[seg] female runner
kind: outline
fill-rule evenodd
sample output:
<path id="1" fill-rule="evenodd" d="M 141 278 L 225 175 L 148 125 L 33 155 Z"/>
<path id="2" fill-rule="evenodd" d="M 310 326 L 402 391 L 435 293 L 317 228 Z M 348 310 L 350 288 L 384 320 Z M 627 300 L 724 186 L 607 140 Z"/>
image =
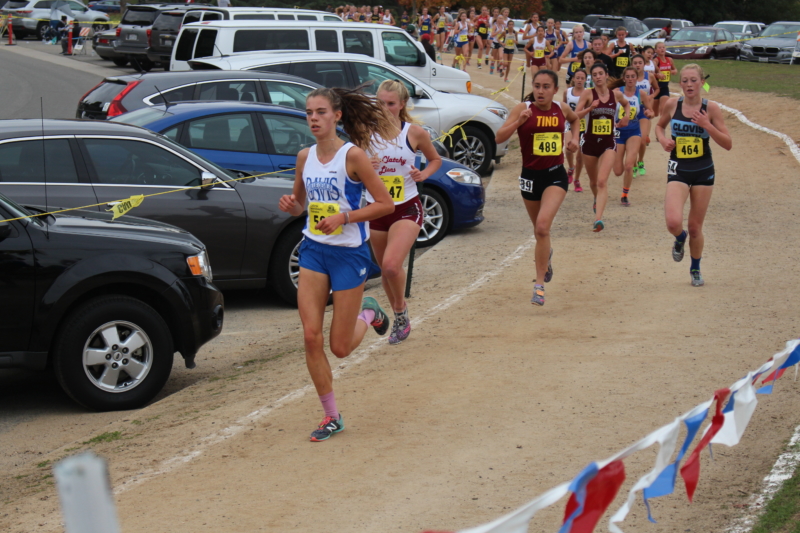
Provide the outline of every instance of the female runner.
<path id="1" fill-rule="evenodd" d="M 465 49 L 466 66 L 469 66 L 473 48 L 475 44 L 475 27 L 476 11 L 474 7 L 470 7 L 468 14 L 468 20 L 470 24 L 468 34 L 468 44 Z"/>
<path id="2" fill-rule="evenodd" d="M 538 70 L 547 68 L 547 53 L 551 50 L 550 45 L 545 36 L 545 27 L 539 26 L 536 30 L 536 34 L 529 42 L 525 49 L 526 55 L 530 55 L 531 75 L 532 80 Z"/>
<path id="3" fill-rule="evenodd" d="M 293 193 L 280 198 L 279 209 L 299 217 L 307 208 L 308 218 L 299 252 L 298 310 L 303 324 L 307 367 L 326 415 L 311 436 L 311 441 L 322 441 L 344 429 L 344 423 L 335 401 L 331 368 L 324 350 L 323 325 L 325 310 L 332 289 L 333 295 L 333 316 L 330 331 L 330 349 L 337 358 L 347 357 L 360 343 L 371 324 L 380 336 L 390 327 L 388 317 L 372 297 L 362 299 L 365 281 L 378 267 L 371 261 L 366 222 L 392 213 L 395 209 L 392 200 L 364 150 L 369 149 L 374 135 L 387 139 L 394 139 L 398 133 L 392 118 L 383 106 L 360 92 L 341 89 L 319 88 L 307 95 L 307 121 L 317 144 L 298 153 Z M 370 205 L 359 209 L 361 194 L 365 186 L 376 201 Z M 340 120 L 353 143 L 345 142 L 337 136 L 336 126 Z"/>
<path id="4" fill-rule="evenodd" d="M 505 76 L 504 81 L 507 82 L 509 81 L 508 77 L 511 70 L 511 65 L 516 48 L 516 31 L 514 26 L 514 22 L 512 19 L 508 19 L 506 30 L 503 35 L 503 43 L 504 66 Z"/>
<path id="5" fill-rule="evenodd" d="M 497 132 L 496 143 L 502 143 L 509 139 L 516 130 L 519 137 L 523 160 L 523 167 L 519 179 L 520 188 L 526 209 L 533 224 L 536 238 L 535 256 L 536 277 L 531 303 L 542 306 L 545 301 L 543 284 L 552 280 L 550 228 L 568 189 L 566 172 L 563 165 L 563 157 L 565 123 L 569 121 L 572 131 L 579 130 L 579 118 L 568 106 L 553 100 L 558 88 L 558 77 L 554 71 L 540 70 L 534 76 L 532 81 L 533 89 L 523 102 L 514 107 L 505 123 Z M 573 138 L 565 144 L 567 151 L 577 151 L 577 144 Z"/>
<path id="6" fill-rule="evenodd" d="M 437 51 L 439 55 L 439 59 L 441 59 L 440 55 L 444 50 L 444 46 L 447 28 L 447 19 L 448 17 L 444 6 L 441 6 L 438 12 L 434 18 L 434 23 L 436 27 L 436 41 Z"/>
<path id="7" fill-rule="evenodd" d="M 590 72 L 592 67 L 596 61 L 595 52 L 591 49 L 587 49 L 582 52 L 577 56 L 579 60 L 580 70 L 584 70 L 586 72 Z M 585 83 L 585 88 L 590 89 L 594 88 L 594 84 L 592 79 L 588 78 Z"/>
<path id="8" fill-rule="evenodd" d="M 573 39 L 567 45 L 560 57 L 560 63 L 569 65 L 567 71 L 567 84 L 571 81 L 572 76 L 578 69 L 580 65 L 577 55 L 588 48 L 589 44 L 584 39 L 584 29 L 582 25 L 576 25 L 572 31 Z"/>
<path id="9" fill-rule="evenodd" d="M 577 104 L 585 89 L 585 83 L 587 80 L 587 75 L 585 70 L 581 69 L 574 73 L 572 80 L 572 85 L 564 94 L 563 101 L 568 104 L 573 111 L 577 108 Z M 568 183 L 574 183 L 574 192 L 584 192 L 579 180 L 583 167 L 583 158 L 580 150 L 575 154 L 568 151 L 566 155 L 569 166 L 568 171 Z M 586 119 L 581 117 L 580 122 L 580 131 L 575 133 L 567 123 L 567 131 L 565 134 L 565 140 L 574 140 L 580 146 L 582 138 L 585 131 Z"/>
<path id="10" fill-rule="evenodd" d="M 556 20 L 554 25 L 556 30 L 557 40 L 557 49 L 553 58 L 554 59 L 553 64 L 555 68 L 555 72 L 560 72 L 561 66 L 560 58 L 563 53 L 567 43 L 569 42 L 569 38 L 565 31 L 562 29 L 562 23 L 560 20 Z"/>
<path id="11" fill-rule="evenodd" d="M 641 91 L 650 96 L 651 102 L 651 109 L 654 114 L 653 103 L 657 98 L 657 82 L 654 72 L 646 70 L 646 58 L 639 54 L 632 56 L 631 63 L 637 72 L 637 86 Z M 647 117 L 643 117 L 639 120 L 642 133 L 642 140 L 636 165 L 633 170 L 634 177 L 638 174 L 645 177 L 646 171 L 643 159 L 650 142 L 651 119 Z"/>
<path id="12" fill-rule="evenodd" d="M 657 115 L 661 115 L 661 105 L 665 102 L 664 98 L 670 98 L 669 83 L 673 75 L 677 75 L 678 71 L 671 58 L 666 56 L 666 46 L 664 42 L 658 42 L 655 47 L 656 55 L 656 77 L 658 81 L 658 92 L 655 109 Z"/>
<path id="13" fill-rule="evenodd" d="M 642 132 L 639 121 L 643 117 L 653 118 L 651 99 L 648 91 L 641 90 L 637 85 L 638 71 L 632 66 L 628 66 L 623 71 L 622 79 L 615 82 L 612 86 L 621 87 L 615 89 L 615 93 L 621 93 L 629 103 L 630 109 L 627 126 L 617 125 L 615 133 L 615 141 L 617 145 L 614 172 L 617 177 L 624 174 L 621 204 L 626 207 L 630 206 L 628 195 L 632 185 L 634 170 L 642 141 Z M 623 106 L 617 103 L 617 121 L 622 118 Z"/>
<path id="14" fill-rule="evenodd" d="M 404 296 L 406 279 L 403 263 L 418 235 L 423 222 L 423 211 L 416 184 L 425 180 L 440 168 L 442 161 L 431 141 L 429 134 L 419 126 L 413 124 L 407 106 L 410 96 L 405 84 L 394 80 L 385 80 L 379 87 L 376 95 L 391 115 L 400 135 L 390 142 L 377 141 L 385 147 L 378 151 L 377 156 L 373 161 L 379 176 L 394 201 L 395 209 L 393 213 L 370 222 L 370 235 L 373 251 L 382 271 L 382 285 L 395 314 L 389 341 L 390 345 L 400 343 L 408 337 L 411 329 L 407 306 Z M 429 162 L 422 172 L 414 167 L 415 156 L 420 149 Z M 372 203 L 374 199 L 368 190 L 366 197 L 368 203 Z"/>
<path id="15" fill-rule="evenodd" d="M 555 28 L 555 23 L 554 19 L 550 18 L 546 20 L 545 37 L 549 45 L 547 60 L 547 68 L 556 72 L 558 72 L 560 68 L 560 62 L 555 52 L 558 46 L 559 38 L 558 34 Z"/>
<path id="16" fill-rule="evenodd" d="M 489 25 L 489 10 L 487 6 L 483 6 L 481 9 L 481 13 L 475 19 L 474 24 L 476 29 L 475 44 L 478 52 L 477 63 L 478 69 L 482 68 L 482 59 L 485 51 L 486 57 L 486 64 L 488 65 L 490 53 L 491 53 L 488 31 Z"/>
<path id="17" fill-rule="evenodd" d="M 493 21 L 491 33 L 491 38 L 493 43 L 492 56 L 492 61 L 490 67 L 490 75 L 494 73 L 495 62 L 497 65 L 497 70 L 499 75 L 502 76 L 503 72 L 503 63 L 501 54 L 503 46 L 502 38 L 506 28 L 505 20 L 502 15 L 498 15 Z"/>
<path id="18" fill-rule="evenodd" d="M 606 53 L 613 61 L 613 66 L 610 73 L 611 76 L 616 78 L 621 79 L 623 69 L 630 65 L 630 58 L 633 54 L 633 46 L 626 42 L 627 30 L 621 26 L 616 29 L 616 33 L 617 40 L 607 47 Z"/>
<path id="19" fill-rule="evenodd" d="M 431 35 L 432 31 L 432 19 L 428 12 L 428 8 L 424 7 L 422 10 L 422 14 L 419 20 L 419 29 L 420 39 L 424 35 Z M 431 40 L 432 42 L 432 35 Z"/>
<path id="20" fill-rule="evenodd" d="M 726 150 L 732 150 L 732 140 L 724 122 L 720 108 L 716 103 L 701 98 L 701 89 L 705 80 L 702 68 L 696 64 L 688 64 L 681 69 L 680 84 L 684 96 L 670 99 L 664 102 L 662 113 L 656 128 L 656 136 L 665 151 L 671 152 L 667 170 L 668 178 L 665 202 L 665 214 L 667 229 L 675 238 L 672 249 L 673 260 L 680 262 L 683 258 L 687 233 L 683 228 L 683 213 L 686 200 L 690 198 L 690 208 L 688 218 L 688 232 L 691 261 L 690 272 L 692 286 L 702 286 L 704 281 L 700 271 L 700 263 L 704 246 L 703 225 L 713 189 L 715 174 L 709 139 L 713 139 L 717 144 Z M 667 126 L 671 127 L 670 137 L 665 136 Z"/>
<path id="21" fill-rule="evenodd" d="M 593 232 L 601 232 L 604 228 L 602 217 L 608 198 L 607 182 L 615 160 L 615 143 L 614 138 L 616 107 L 618 102 L 623 105 L 624 114 L 618 125 L 625 128 L 631 111 L 628 102 L 620 93 L 610 91 L 607 85 L 608 77 L 606 66 L 600 62 L 595 62 L 592 66 L 590 72 L 595 88 L 582 94 L 576 109 L 576 114 L 580 117 L 588 116 L 585 132 L 582 139 L 581 148 L 594 199 L 593 209 L 597 215 L 593 227 Z"/>
<path id="22" fill-rule="evenodd" d="M 460 56 L 462 64 L 458 67 L 465 71 L 466 69 L 465 60 L 466 62 L 465 54 L 466 50 L 469 46 L 468 35 L 470 24 L 467 18 L 467 13 L 463 10 L 459 10 L 458 19 L 454 27 L 455 52 L 452 67 L 456 69 Z"/>

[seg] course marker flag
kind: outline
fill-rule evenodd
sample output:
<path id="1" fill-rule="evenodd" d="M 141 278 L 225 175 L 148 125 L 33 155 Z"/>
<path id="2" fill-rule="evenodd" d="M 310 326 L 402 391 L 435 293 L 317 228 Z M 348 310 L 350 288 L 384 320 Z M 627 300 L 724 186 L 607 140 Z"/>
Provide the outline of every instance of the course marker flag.
<path id="1" fill-rule="evenodd" d="M 112 206 L 113 207 L 107 211 L 113 211 L 113 216 L 112 220 L 124 215 L 134 208 L 139 206 L 144 201 L 144 195 L 134 195 Z"/>

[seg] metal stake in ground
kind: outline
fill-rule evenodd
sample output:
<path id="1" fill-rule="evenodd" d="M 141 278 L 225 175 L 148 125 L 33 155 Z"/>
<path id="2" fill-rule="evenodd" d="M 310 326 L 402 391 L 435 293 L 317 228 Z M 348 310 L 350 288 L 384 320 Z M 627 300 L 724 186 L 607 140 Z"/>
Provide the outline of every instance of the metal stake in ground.
<path id="1" fill-rule="evenodd" d="M 409 258 L 407 274 L 405 293 L 405 298 L 409 298 L 410 294 L 414 261 L 416 248 L 416 239 L 414 243 L 413 243 L 409 253 Z"/>
<path id="2" fill-rule="evenodd" d="M 526 67 L 524 71 L 523 69 L 522 88 L 522 94 L 520 100 L 520 101 L 524 101 L 525 95 L 525 85 L 527 69 Z"/>

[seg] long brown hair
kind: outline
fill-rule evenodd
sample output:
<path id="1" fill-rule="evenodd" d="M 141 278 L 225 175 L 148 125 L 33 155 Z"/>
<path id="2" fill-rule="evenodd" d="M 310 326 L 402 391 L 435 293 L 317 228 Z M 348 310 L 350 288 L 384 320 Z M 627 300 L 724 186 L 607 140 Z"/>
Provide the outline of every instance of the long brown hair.
<path id="1" fill-rule="evenodd" d="M 628 66 L 623 70 L 620 79 L 609 77 L 606 85 L 611 91 L 617 88 L 621 88 L 625 86 L 624 76 L 627 71 L 632 71 L 636 74 L 638 79 L 638 71 L 632 66 Z"/>
<path id="2" fill-rule="evenodd" d="M 330 103 L 334 111 L 342 111 L 341 121 L 344 129 L 353 144 L 364 150 L 369 152 L 372 142 L 372 137 L 376 134 L 383 139 L 395 139 L 400 133 L 391 116 L 380 103 L 361 92 L 364 84 L 354 89 L 334 88 L 318 88 L 308 94 L 307 99 L 318 96 L 326 98 Z"/>

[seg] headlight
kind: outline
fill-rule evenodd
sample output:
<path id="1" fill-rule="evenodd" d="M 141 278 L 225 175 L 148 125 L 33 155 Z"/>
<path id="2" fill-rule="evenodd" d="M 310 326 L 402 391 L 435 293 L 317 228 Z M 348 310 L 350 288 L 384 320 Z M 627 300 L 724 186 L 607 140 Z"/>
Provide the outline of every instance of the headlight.
<path id="1" fill-rule="evenodd" d="M 795 50 L 795 46 L 791 46 L 789 47 L 783 47 L 781 50 L 785 52 L 792 52 Z"/>
<path id="2" fill-rule="evenodd" d="M 503 108 L 488 108 L 488 110 L 504 120 L 508 117 L 508 113 L 507 109 Z"/>
<path id="3" fill-rule="evenodd" d="M 209 282 L 213 281 L 213 277 L 209 259 L 206 249 L 198 255 L 187 257 L 187 263 L 192 274 L 196 276 L 202 276 Z"/>
<path id="4" fill-rule="evenodd" d="M 742 48 L 742 50 L 752 50 L 752 45 L 748 44 L 744 44 Z"/>
<path id="5" fill-rule="evenodd" d="M 470 170 L 464 169 L 452 169 L 445 174 L 455 181 L 462 183 L 476 185 L 481 185 L 481 180 L 480 176 L 476 173 Z"/>
<path id="6" fill-rule="evenodd" d="M 703 46 L 701 47 L 700 47 L 695 50 L 695 53 L 702 54 L 706 53 L 708 51 L 709 47 L 707 46 Z"/>

